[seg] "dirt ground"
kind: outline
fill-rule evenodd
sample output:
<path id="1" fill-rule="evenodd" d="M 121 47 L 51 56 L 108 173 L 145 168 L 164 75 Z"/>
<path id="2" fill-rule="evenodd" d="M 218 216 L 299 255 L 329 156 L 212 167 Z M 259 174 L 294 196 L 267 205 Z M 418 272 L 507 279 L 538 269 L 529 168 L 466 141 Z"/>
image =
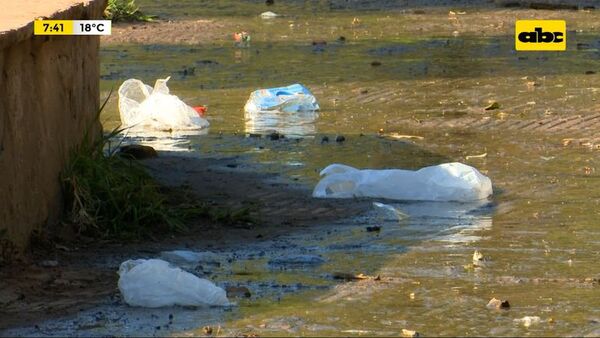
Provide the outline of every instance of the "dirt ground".
<path id="1" fill-rule="evenodd" d="M 216 248 L 241 247 L 249 241 L 272 238 L 342 217 L 351 216 L 367 209 L 371 203 L 363 201 L 312 200 L 308 187 L 285 181 L 276 175 L 244 170 L 237 159 L 205 159 L 176 157 L 166 155 L 143 162 L 159 181 L 168 186 L 186 186 L 201 200 L 210 202 L 214 207 L 235 208 L 252 205 L 256 224 L 224 225 L 201 219 L 190 225 L 188 233 L 155 240 L 129 243 L 82 238 L 72 242 L 37 242 L 30 254 L 12 266 L 0 269 L 0 329 L 13 327 L 75 313 L 97 305 L 119 302 L 117 269 L 121 261 L 162 251 L 192 247 Z"/>
<path id="2" fill-rule="evenodd" d="M 569 30 L 578 31 L 594 30 L 597 23 L 597 10 L 564 11 L 505 8 L 476 8 L 472 10 L 449 10 L 449 7 L 426 7 L 424 8 L 408 9 L 392 13 L 402 14 L 402 20 L 392 17 L 382 18 L 372 22 L 367 20 L 358 25 L 352 25 L 353 16 L 344 21 L 344 16 L 326 17 L 310 27 L 310 39 L 336 39 L 330 28 L 333 22 L 341 24 L 340 29 L 351 30 L 355 36 L 367 36 L 375 33 L 380 29 L 399 28 L 403 34 L 448 34 L 456 31 L 462 34 L 474 34 L 486 36 L 513 35 L 515 19 L 531 19 L 543 17 L 548 20 L 557 19 L 569 21 Z M 291 41 L 307 38 L 302 30 L 285 32 L 279 35 L 264 36 L 258 29 L 251 29 L 262 22 L 255 18 L 222 17 L 218 19 L 195 19 L 169 20 L 159 19 L 151 22 L 127 24 L 119 23 L 113 25 L 112 35 L 102 37 L 100 42 L 104 45 L 129 44 L 200 44 L 226 42 L 231 42 L 233 33 L 242 30 L 250 30 L 253 41 Z M 301 20 L 293 16 L 276 18 L 275 24 L 283 22 L 297 25 L 301 25 Z M 582 16 L 582 12 L 588 15 Z"/>

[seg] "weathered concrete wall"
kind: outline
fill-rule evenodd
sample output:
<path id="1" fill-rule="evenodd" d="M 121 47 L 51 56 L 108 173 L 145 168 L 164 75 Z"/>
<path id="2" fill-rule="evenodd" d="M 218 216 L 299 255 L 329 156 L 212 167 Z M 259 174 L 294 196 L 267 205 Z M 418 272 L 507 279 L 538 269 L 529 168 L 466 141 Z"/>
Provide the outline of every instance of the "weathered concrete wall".
<path id="1" fill-rule="evenodd" d="M 27 245 L 32 230 L 57 221 L 62 209 L 60 174 L 72 149 L 81 142 L 86 128 L 91 125 L 95 136 L 100 134 L 100 124 L 93 121 L 99 106 L 99 36 L 33 36 L 33 25 L 30 20 L 39 16 L 46 16 L 53 19 L 101 19 L 107 0 L 75 1 L 34 1 L 21 3 L 15 10 L 24 11 L 30 15 L 25 24 L 7 31 L 7 27 L 0 27 L 0 58 L 0 230 L 7 229 L 8 236 L 18 247 L 23 248 Z M 2 13 L 0 18 L 8 16 L 16 18 L 8 13 Z"/>

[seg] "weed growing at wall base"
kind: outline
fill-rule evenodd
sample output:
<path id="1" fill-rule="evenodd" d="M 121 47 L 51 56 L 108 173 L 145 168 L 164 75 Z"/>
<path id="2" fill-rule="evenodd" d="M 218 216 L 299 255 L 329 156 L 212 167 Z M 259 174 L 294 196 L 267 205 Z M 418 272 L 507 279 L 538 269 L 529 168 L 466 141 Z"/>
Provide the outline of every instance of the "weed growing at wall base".
<path id="1" fill-rule="evenodd" d="M 151 16 L 143 14 L 139 9 L 139 7 L 135 4 L 135 0 L 108 0 L 108 4 L 104 14 L 105 18 L 114 21 L 151 21 L 156 16 Z"/>
<path id="2" fill-rule="evenodd" d="M 62 175 L 62 181 L 65 198 L 66 214 L 66 221 L 74 225 L 77 232 L 95 235 L 129 237 L 139 237 L 157 230 L 184 230 L 183 221 L 186 211 L 169 205 L 165 194 L 163 194 L 156 183 L 137 161 L 119 156 L 115 150 L 104 151 L 111 138 L 120 133 L 123 129 L 117 129 L 95 141 L 89 137 L 90 127 L 85 134 L 83 143 L 72 154 L 70 160 Z"/>

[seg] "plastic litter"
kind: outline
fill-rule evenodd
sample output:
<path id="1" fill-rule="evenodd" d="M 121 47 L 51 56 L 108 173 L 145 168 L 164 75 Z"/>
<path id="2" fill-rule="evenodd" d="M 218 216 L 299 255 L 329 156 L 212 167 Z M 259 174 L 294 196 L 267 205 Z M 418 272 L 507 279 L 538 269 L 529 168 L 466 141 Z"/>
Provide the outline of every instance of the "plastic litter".
<path id="1" fill-rule="evenodd" d="M 200 117 L 204 117 L 205 116 L 207 111 L 207 107 L 205 106 L 195 106 L 193 107 L 192 107 L 198 114 Z"/>
<path id="2" fill-rule="evenodd" d="M 461 163 L 455 162 L 426 167 L 416 171 L 396 169 L 378 170 L 361 170 L 341 164 L 332 164 L 320 172 L 322 178 L 313 190 L 313 197 L 322 198 L 342 198 L 365 197 L 383 198 L 397 200 L 446 201 L 467 202 L 485 199 L 493 194 L 491 180 L 472 167 Z"/>
<path id="3" fill-rule="evenodd" d="M 196 130 L 208 127 L 210 123 L 201 117 L 195 109 L 189 106 L 174 95 L 170 94 L 167 82 L 171 77 L 164 79 L 157 79 L 154 88 L 153 88 L 136 79 L 128 79 L 121 85 L 118 92 L 119 96 L 118 104 L 122 125 L 132 131 L 146 131 L 150 130 L 159 131 L 190 130 Z"/>
<path id="4" fill-rule="evenodd" d="M 538 316 L 524 316 L 524 317 L 516 319 L 514 319 L 514 322 L 517 323 L 521 324 L 526 327 L 528 327 L 532 325 L 538 324 L 542 321 L 540 317 Z"/>
<path id="5" fill-rule="evenodd" d="M 252 92 L 248 100 L 245 105 L 244 109 L 247 113 L 254 114 L 266 111 L 275 111 L 292 113 L 297 112 L 302 112 L 319 110 L 319 106 L 316 99 L 312 94 L 309 89 L 300 84 L 293 84 L 285 87 L 262 89 Z"/>
<path id="6" fill-rule="evenodd" d="M 259 14 L 262 19 L 272 19 L 278 17 L 279 15 L 273 12 L 269 11 Z"/>
<path id="7" fill-rule="evenodd" d="M 238 47 L 249 47 L 251 37 L 249 33 L 245 31 L 240 31 L 242 32 L 237 32 L 233 34 L 234 42 L 235 40 L 235 45 Z"/>
<path id="8" fill-rule="evenodd" d="M 125 302 L 131 306 L 136 306 L 152 308 L 177 305 L 186 306 L 226 306 L 230 304 L 227 298 L 225 290 L 217 286 L 208 280 L 199 278 L 192 274 L 171 266 L 168 262 L 158 259 L 140 259 L 125 261 L 120 265 L 118 286 Z"/>

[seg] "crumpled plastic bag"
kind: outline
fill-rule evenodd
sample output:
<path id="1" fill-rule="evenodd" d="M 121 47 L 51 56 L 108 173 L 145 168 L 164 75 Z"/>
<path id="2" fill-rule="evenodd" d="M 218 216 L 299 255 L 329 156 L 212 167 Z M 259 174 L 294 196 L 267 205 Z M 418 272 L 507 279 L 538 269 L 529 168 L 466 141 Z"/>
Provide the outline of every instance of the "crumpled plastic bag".
<path id="1" fill-rule="evenodd" d="M 416 171 L 395 169 L 379 170 L 361 170 L 341 164 L 332 164 L 320 172 L 322 178 L 313 191 L 313 197 L 322 198 L 345 198 L 362 197 L 383 198 L 396 200 L 449 201 L 464 202 L 475 201 L 485 199 L 493 193 L 491 180 L 472 167 L 461 163 L 455 162 L 426 167 Z"/>
<path id="2" fill-rule="evenodd" d="M 290 86 L 256 90 L 252 92 L 244 108 L 245 112 L 250 113 L 258 113 L 264 111 L 277 111 L 290 113 L 304 111 L 314 111 L 320 109 L 316 99 L 312 94 L 309 89 L 300 84 L 294 84 Z"/>
<path id="3" fill-rule="evenodd" d="M 118 286 L 125 302 L 131 306 L 154 308 L 177 305 L 186 306 L 226 306 L 230 304 L 227 298 L 225 290 L 217 286 L 209 280 L 203 279 L 181 269 L 171 266 L 168 262 L 158 259 L 139 259 L 125 261 L 120 265 Z"/>
<path id="4" fill-rule="evenodd" d="M 196 130 L 208 127 L 209 123 L 206 119 L 202 118 L 196 110 L 182 101 L 176 95 L 171 95 L 167 83 L 170 77 L 164 79 L 157 79 L 154 88 L 153 88 L 136 79 L 128 79 L 121 85 L 118 91 L 119 98 L 118 103 L 121 121 L 123 126 L 133 131 L 165 131 Z"/>

